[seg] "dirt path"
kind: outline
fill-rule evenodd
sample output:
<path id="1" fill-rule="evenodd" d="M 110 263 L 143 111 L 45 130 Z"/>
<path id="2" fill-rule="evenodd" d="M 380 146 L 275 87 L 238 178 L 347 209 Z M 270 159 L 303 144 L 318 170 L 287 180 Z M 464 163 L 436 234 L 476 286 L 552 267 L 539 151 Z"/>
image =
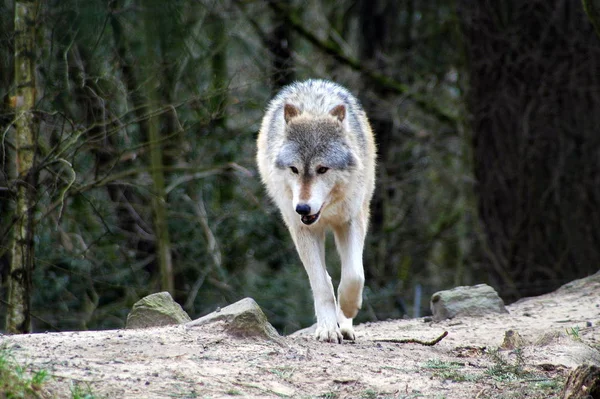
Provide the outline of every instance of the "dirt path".
<path id="1" fill-rule="evenodd" d="M 234 397 L 273 398 L 279 397 L 312 398 L 558 398 L 569 369 L 583 363 L 600 364 L 600 272 L 590 278 L 573 282 L 553 293 L 521 301 L 508 307 L 509 314 L 457 319 L 436 323 L 419 319 L 368 323 L 357 327 L 357 342 L 340 345 L 316 342 L 311 336 L 286 337 L 279 343 L 249 339 L 237 339 L 224 334 L 220 324 L 189 329 L 180 326 L 146 329 L 35 334 L 22 336 L 0 336 L 1 343 L 10 346 L 17 360 L 33 369 L 47 369 L 54 377 L 46 386 L 49 392 L 58 398 L 71 397 L 69 387 L 73 384 L 89 386 L 96 397 L 117 398 L 210 398 Z M 376 342 L 382 339 L 434 339 L 447 330 L 449 335 L 435 346 Z M 496 350 L 502 345 L 506 330 L 518 331 L 524 344 L 521 350 Z"/>

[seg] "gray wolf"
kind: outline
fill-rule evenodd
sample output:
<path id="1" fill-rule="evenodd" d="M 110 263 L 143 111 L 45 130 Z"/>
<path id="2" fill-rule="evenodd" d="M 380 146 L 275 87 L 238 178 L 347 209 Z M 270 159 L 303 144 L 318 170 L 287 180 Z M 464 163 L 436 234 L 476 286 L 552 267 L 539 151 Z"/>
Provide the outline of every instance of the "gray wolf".
<path id="1" fill-rule="evenodd" d="M 368 226 L 370 201 L 374 190 L 376 153 L 373 133 L 365 113 L 356 98 L 342 86 L 326 80 L 310 80 L 286 86 L 272 99 L 263 118 L 257 142 L 257 164 L 263 182 L 270 196 L 278 206 L 308 275 L 313 295 L 317 320 L 316 339 L 341 343 L 343 339 L 355 340 L 352 321 L 361 307 L 364 282 L 364 272 L 362 259 L 364 242 Z M 328 228 L 333 230 L 336 246 L 341 259 L 341 277 L 336 300 L 332 283 L 325 264 L 325 234 Z"/>

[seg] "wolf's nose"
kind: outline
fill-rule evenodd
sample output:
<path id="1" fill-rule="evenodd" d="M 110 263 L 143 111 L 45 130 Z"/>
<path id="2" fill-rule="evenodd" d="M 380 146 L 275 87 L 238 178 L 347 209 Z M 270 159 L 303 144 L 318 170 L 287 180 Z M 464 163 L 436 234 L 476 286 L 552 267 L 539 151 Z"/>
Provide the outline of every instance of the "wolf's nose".
<path id="1" fill-rule="evenodd" d="M 295 209 L 298 214 L 304 216 L 309 215 L 311 210 L 310 206 L 307 204 L 298 204 Z"/>

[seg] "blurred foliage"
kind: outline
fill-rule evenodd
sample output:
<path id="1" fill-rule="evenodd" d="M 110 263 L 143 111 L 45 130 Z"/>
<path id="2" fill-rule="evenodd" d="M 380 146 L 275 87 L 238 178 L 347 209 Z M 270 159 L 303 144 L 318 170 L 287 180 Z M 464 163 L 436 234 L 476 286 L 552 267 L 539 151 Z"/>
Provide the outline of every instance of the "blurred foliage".
<path id="1" fill-rule="evenodd" d="M 468 77 L 462 30 L 455 1 L 265 1 L 185 1 L 127 0 L 95 1 L 44 1 L 38 41 L 39 180 L 33 302 L 34 331 L 121 328 L 134 301 L 160 289 L 156 233 L 152 213 L 153 190 L 148 120 L 158 118 L 165 186 L 164 198 L 173 266 L 174 297 L 194 318 L 249 295 L 257 300 L 278 330 L 288 333 L 314 322 L 312 298 L 307 278 L 275 206 L 269 202 L 258 177 L 254 160 L 256 135 L 265 105 L 278 87 L 294 78 L 324 77 L 345 85 L 361 99 L 375 127 L 379 145 L 378 185 L 373 206 L 372 226 L 364 254 L 367 279 L 364 307 L 358 322 L 427 313 L 431 293 L 451 286 L 498 281 L 486 254 L 485 232 L 480 225 L 475 188 L 471 120 L 465 97 Z M 0 153 L 0 237 L 1 297 L 5 298 L 8 258 L 6 251 L 11 225 L 11 111 L 13 38 L 11 0 L 0 2 L 0 121 L 3 149 Z M 337 280 L 339 264 L 332 239 L 327 242 L 329 273 Z"/>

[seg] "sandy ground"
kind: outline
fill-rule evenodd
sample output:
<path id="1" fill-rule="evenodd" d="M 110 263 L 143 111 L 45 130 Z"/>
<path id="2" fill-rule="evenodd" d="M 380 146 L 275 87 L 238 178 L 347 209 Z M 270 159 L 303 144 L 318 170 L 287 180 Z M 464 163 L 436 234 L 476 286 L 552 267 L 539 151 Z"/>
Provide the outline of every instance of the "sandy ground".
<path id="1" fill-rule="evenodd" d="M 46 369 L 54 376 L 45 388 L 53 397 L 70 398 L 72 385 L 89 388 L 97 398 L 214 398 L 231 397 L 274 398 L 280 397 L 311 398 L 558 398 L 569 370 L 582 363 L 600 364 L 600 272 L 589 278 L 573 282 L 551 294 L 523 300 L 507 307 L 510 313 L 474 318 L 464 318 L 435 323 L 426 319 L 400 320 L 364 324 L 357 327 L 357 340 L 340 345 L 317 342 L 312 336 L 285 337 L 279 342 L 235 338 L 226 334 L 220 324 L 191 328 L 176 326 L 149 329 L 51 333 L 0 337 L 1 344 L 9 345 L 18 361 L 33 370 Z M 524 345 L 521 350 L 497 349 L 502 345 L 506 330 L 518 331 Z M 383 339 L 409 339 L 432 340 L 446 331 L 449 335 L 434 346 L 378 342 Z"/>

